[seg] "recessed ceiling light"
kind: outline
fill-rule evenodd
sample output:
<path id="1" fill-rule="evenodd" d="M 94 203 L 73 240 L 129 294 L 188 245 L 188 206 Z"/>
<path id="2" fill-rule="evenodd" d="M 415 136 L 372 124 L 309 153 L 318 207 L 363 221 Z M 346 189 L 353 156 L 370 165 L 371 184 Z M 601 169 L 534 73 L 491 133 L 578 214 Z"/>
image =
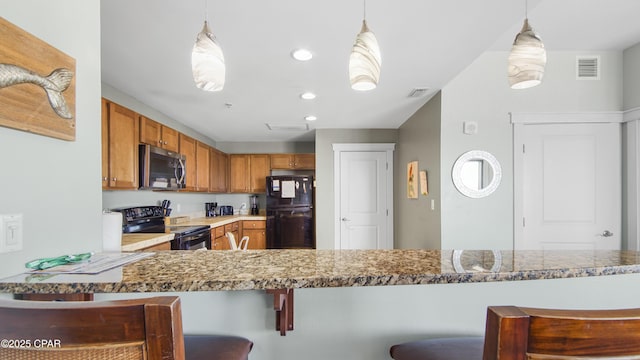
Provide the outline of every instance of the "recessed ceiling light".
<path id="1" fill-rule="evenodd" d="M 316 98 L 316 94 L 315 94 L 311 92 L 305 92 L 300 95 L 301 98 L 307 100 L 311 100 Z"/>
<path id="2" fill-rule="evenodd" d="M 313 115 L 308 115 L 307 117 L 306 115 L 304 119 L 308 121 L 313 121 L 317 120 L 317 117 Z"/>
<path id="3" fill-rule="evenodd" d="M 313 55 L 309 50 L 305 49 L 296 49 L 291 54 L 294 59 L 301 61 L 306 61 L 310 60 L 313 56 Z"/>

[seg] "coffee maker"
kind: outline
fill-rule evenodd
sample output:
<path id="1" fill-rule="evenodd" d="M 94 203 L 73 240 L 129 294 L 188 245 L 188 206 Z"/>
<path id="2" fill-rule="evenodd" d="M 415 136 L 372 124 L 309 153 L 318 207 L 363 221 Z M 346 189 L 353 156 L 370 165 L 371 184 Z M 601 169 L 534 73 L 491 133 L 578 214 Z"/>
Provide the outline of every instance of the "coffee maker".
<path id="1" fill-rule="evenodd" d="M 251 203 L 251 211 L 250 209 L 251 215 L 257 215 L 259 214 L 258 199 L 258 195 L 253 195 L 250 197 Z"/>
<path id="2" fill-rule="evenodd" d="M 205 204 L 205 213 L 206 217 L 210 217 L 217 216 L 216 209 L 218 205 L 217 202 L 208 202 L 206 203 Z"/>

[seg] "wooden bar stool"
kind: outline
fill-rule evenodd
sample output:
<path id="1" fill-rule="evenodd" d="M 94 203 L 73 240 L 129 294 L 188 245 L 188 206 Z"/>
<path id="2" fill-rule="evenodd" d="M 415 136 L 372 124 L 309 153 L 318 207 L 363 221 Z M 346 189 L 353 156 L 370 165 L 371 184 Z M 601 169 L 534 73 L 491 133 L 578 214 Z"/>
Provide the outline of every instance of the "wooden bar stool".
<path id="1" fill-rule="evenodd" d="M 578 359 L 640 359 L 640 309 L 590 310 L 567 310 L 528 308 L 512 306 L 491 306 L 487 311 L 485 337 L 433 339 L 399 344 L 391 347 L 390 354 L 394 360 L 410 360 L 414 359 L 431 360 L 466 360 L 481 359 L 485 360 Z"/>
<path id="2" fill-rule="evenodd" d="M 198 360 L 202 359 L 225 360 L 246 360 L 253 344 L 250 340 L 239 337 L 211 335 L 183 336 L 180 300 L 176 295 L 142 299 L 95 302 L 64 302 L 5 300 L 0 299 L 0 339 L 5 339 L 0 347 L 0 359 L 18 359 L 22 360 L 39 359 L 66 360 L 70 359 L 165 360 Z"/>

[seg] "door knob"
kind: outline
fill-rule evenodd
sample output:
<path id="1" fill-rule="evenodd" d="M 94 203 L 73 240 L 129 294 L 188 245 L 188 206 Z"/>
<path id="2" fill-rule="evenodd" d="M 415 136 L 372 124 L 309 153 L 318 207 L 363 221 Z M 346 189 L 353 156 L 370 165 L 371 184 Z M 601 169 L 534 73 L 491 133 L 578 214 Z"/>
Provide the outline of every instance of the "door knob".
<path id="1" fill-rule="evenodd" d="M 605 237 L 609 237 L 613 236 L 613 233 L 608 230 L 606 230 L 601 234 L 599 235 Z"/>
<path id="2" fill-rule="evenodd" d="M 347 218 L 345 217 L 344 216 L 341 220 L 345 222 L 347 221 L 351 221 Z"/>

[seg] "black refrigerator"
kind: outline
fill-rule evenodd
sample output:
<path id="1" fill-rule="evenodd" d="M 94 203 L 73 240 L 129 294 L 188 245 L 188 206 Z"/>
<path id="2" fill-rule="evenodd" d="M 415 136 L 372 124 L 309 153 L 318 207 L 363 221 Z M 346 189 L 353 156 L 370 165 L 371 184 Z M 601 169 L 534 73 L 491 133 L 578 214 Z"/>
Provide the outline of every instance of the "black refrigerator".
<path id="1" fill-rule="evenodd" d="M 266 198 L 267 206 L 266 235 L 267 249 L 311 249 L 315 248 L 314 214 L 313 203 L 314 199 L 313 190 L 313 176 L 289 175 L 271 176 L 266 178 Z"/>

